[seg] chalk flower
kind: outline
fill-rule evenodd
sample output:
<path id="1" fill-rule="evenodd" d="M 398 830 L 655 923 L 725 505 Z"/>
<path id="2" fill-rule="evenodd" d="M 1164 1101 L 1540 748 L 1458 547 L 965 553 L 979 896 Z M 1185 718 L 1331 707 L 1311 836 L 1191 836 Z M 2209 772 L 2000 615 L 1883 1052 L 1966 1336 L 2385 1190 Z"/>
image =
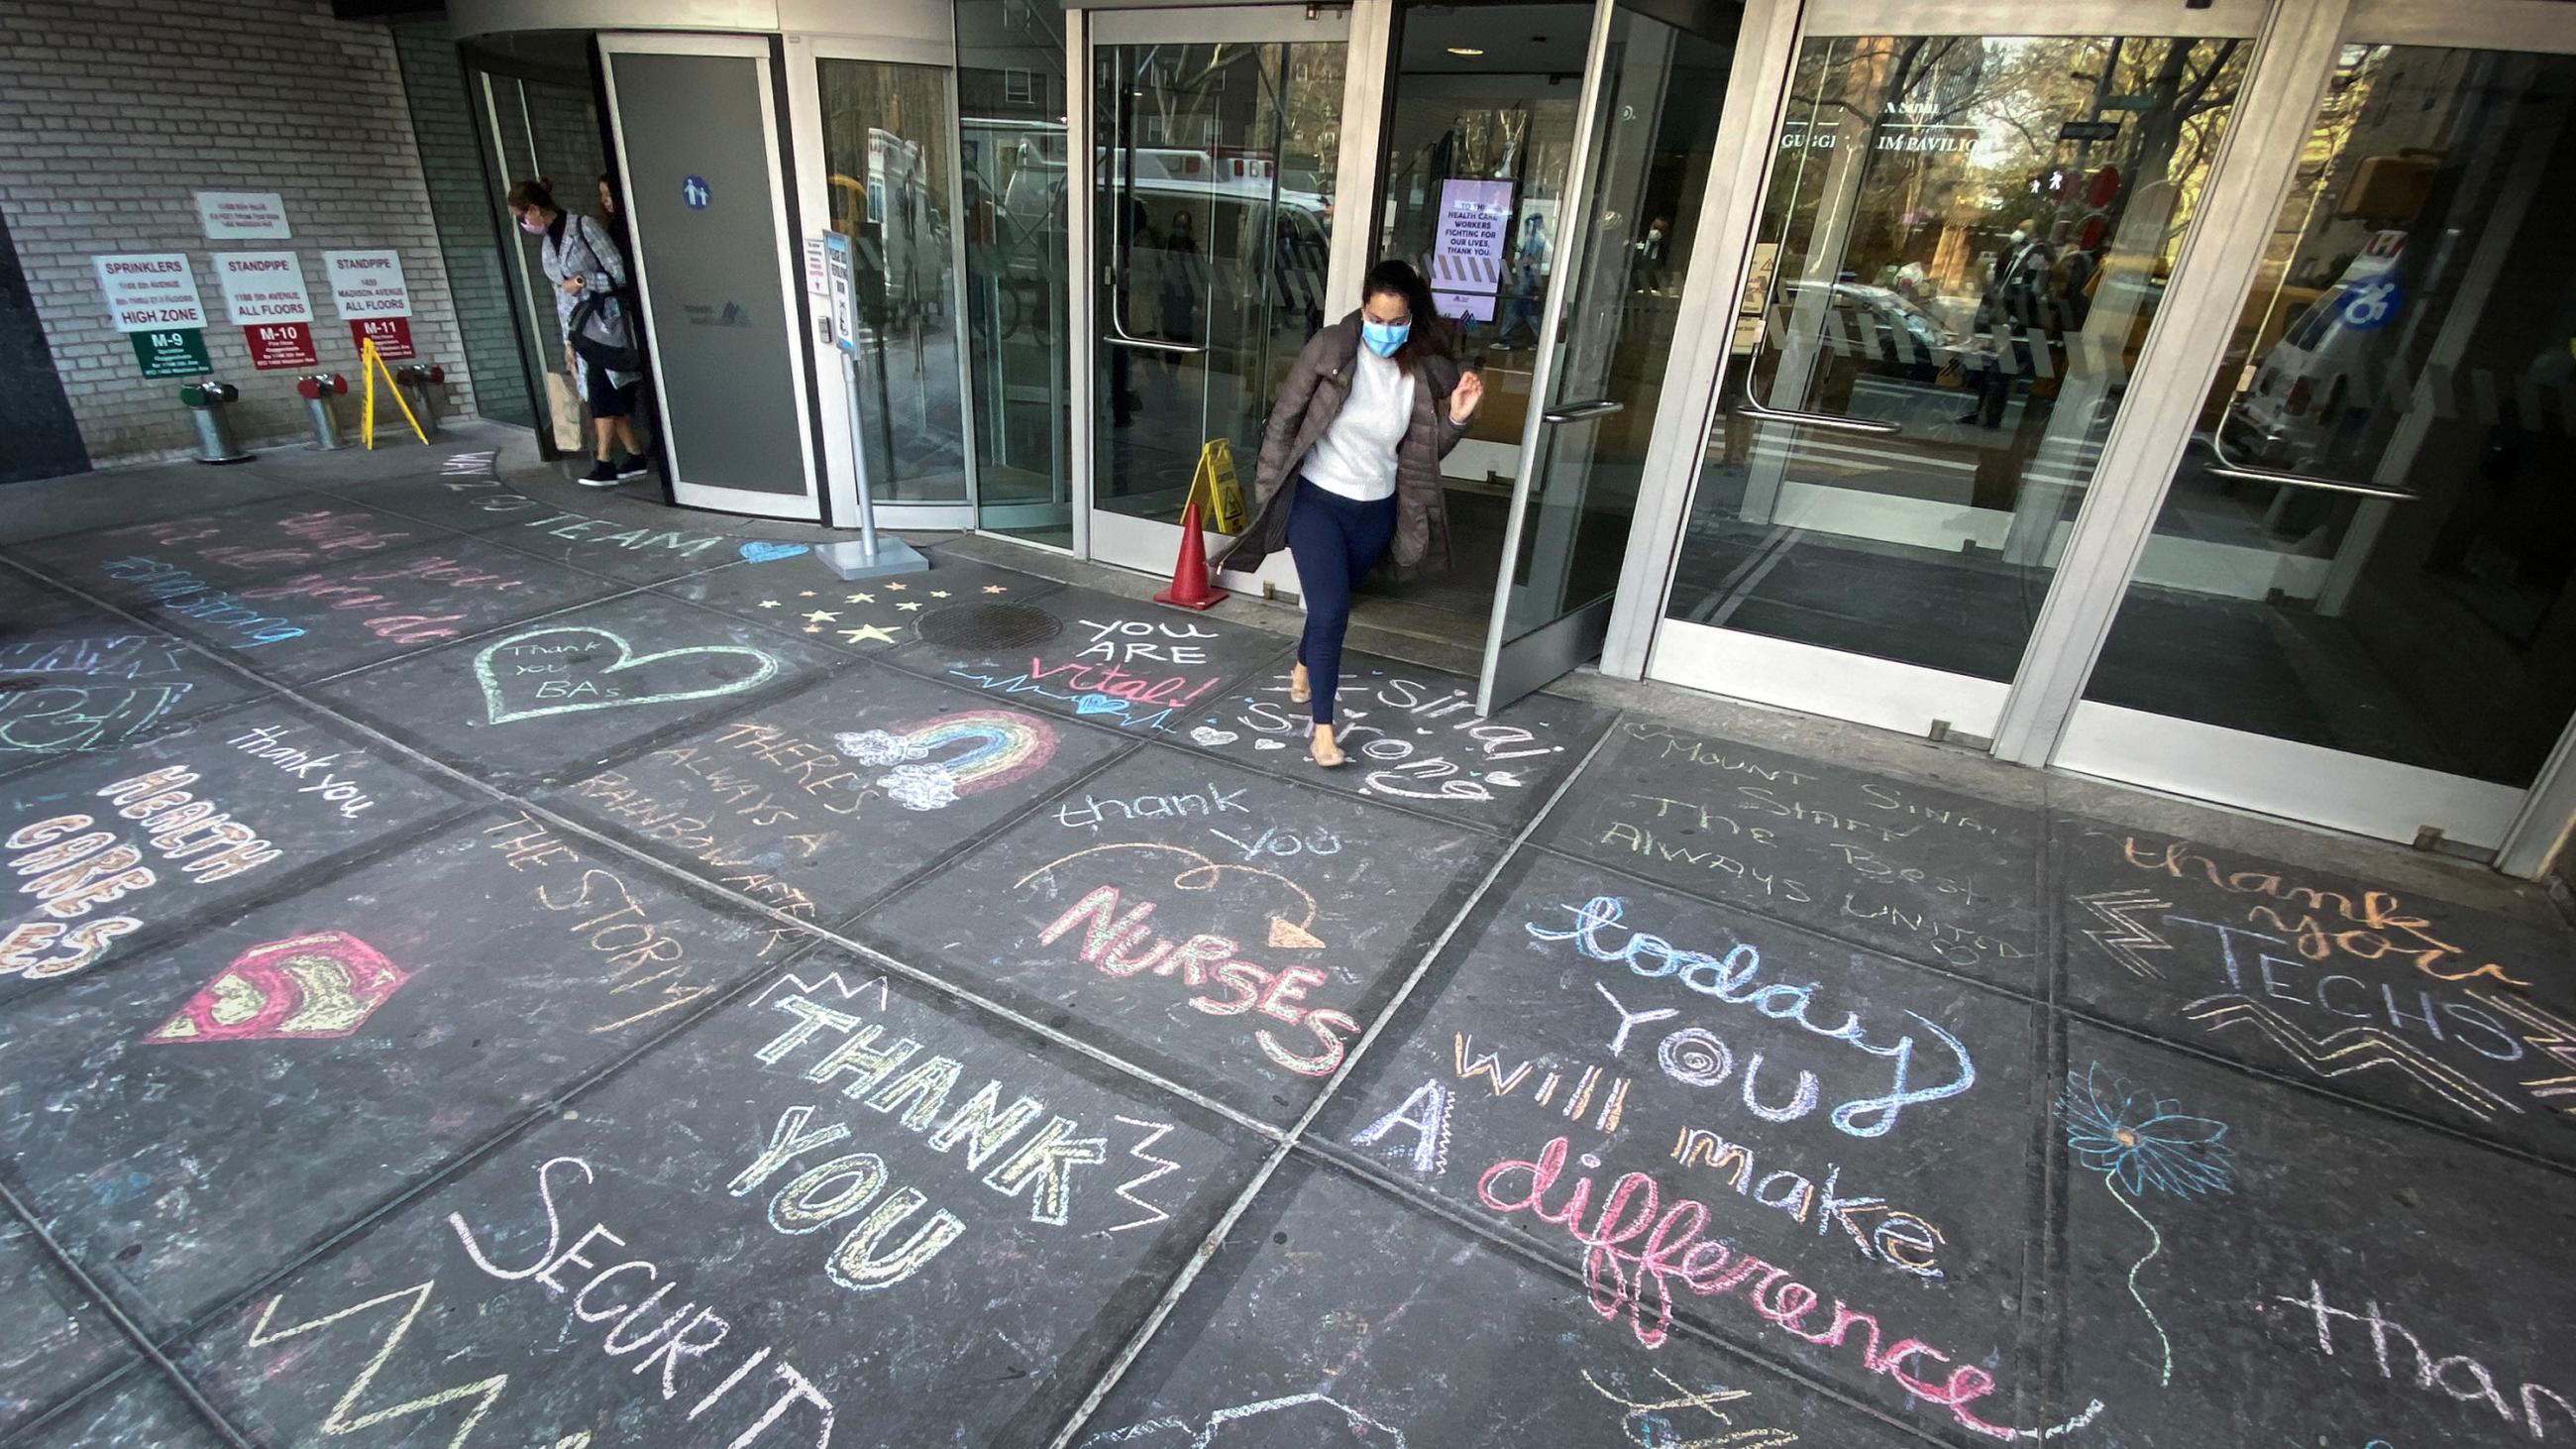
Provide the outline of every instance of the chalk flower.
<path id="1" fill-rule="evenodd" d="M 836 751 L 857 763 L 870 766 L 887 766 L 927 758 L 929 746 L 880 729 L 860 732 L 843 732 L 834 737 Z"/>
<path id="2" fill-rule="evenodd" d="M 2172 1363 L 2170 1341 L 2139 1287 L 2140 1273 L 2162 1251 L 2162 1234 L 2135 1201 L 2149 1189 L 2185 1198 L 2205 1194 L 2232 1193 L 2234 1165 L 2225 1124 L 2181 1112 L 2177 1101 L 2162 1098 L 2093 1062 L 2080 1075 L 2070 1070 L 2059 1107 L 2070 1149 L 2085 1168 L 2101 1174 L 2111 1197 L 2149 1231 L 2149 1247 L 2127 1272 L 2127 1288 L 2157 1336 L 2161 1353 L 2160 1385 L 2170 1385 Z"/>
<path id="3" fill-rule="evenodd" d="M 2069 1146 L 2086 1169 L 2116 1178 L 2134 1196 L 2150 1189 L 2182 1196 L 2232 1192 L 2234 1166 L 2225 1123 L 2182 1113 L 2176 1100 L 2164 1099 L 2095 1063 L 2079 1075 L 2071 1071 L 2060 1106 Z"/>
<path id="4" fill-rule="evenodd" d="M 927 811 L 945 808 L 959 797 L 954 775 L 943 765 L 903 764 L 876 781 L 896 803 L 909 810 Z"/>

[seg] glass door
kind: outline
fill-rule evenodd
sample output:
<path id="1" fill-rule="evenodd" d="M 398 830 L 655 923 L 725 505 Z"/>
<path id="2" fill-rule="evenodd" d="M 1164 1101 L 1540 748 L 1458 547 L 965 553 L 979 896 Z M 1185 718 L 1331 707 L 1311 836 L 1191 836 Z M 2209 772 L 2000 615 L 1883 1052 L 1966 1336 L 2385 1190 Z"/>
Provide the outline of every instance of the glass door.
<path id="1" fill-rule="evenodd" d="M 631 262 L 645 324 L 674 500 L 683 505 L 813 522 L 822 517 L 804 340 L 805 319 L 784 175 L 771 42 L 757 37 L 608 34 L 599 43 L 633 247 Z"/>
<path id="2" fill-rule="evenodd" d="M 1328 321 L 1326 297 L 1343 295 L 1331 266 L 1333 206 L 1343 142 L 1347 12 L 1259 6 L 1219 11 L 1106 11 L 1091 15 L 1090 138 L 1091 553 L 1100 560 L 1167 574 L 1179 546 L 1178 525 L 1203 455 L 1227 456 L 1248 497 L 1270 404 L 1300 349 Z"/>
<path id="3" fill-rule="evenodd" d="M 1666 369 L 1682 324 L 1679 280 L 1688 268 L 1742 11 L 1740 3 L 1656 7 L 1655 13 L 1603 0 L 1594 15 L 1576 149 L 1556 233 L 1518 457 L 1479 686 L 1478 712 L 1490 713 L 1599 654 L 1606 631 L 1653 438 Z M 1512 259 L 1528 268 L 1548 249 L 1542 212 Z M 1435 253 L 1433 275 L 1450 275 Z M 1481 281 L 1471 268 L 1460 268 L 1464 281 Z"/>
<path id="4" fill-rule="evenodd" d="M 2576 711 L 2576 326 L 2576 52 L 2576 18 L 2553 6 L 2460 4 L 2435 17 L 2415 7 L 2355 5 L 2259 274 L 2215 376 L 2054 762 L 2081 771 L 2394 839 L 2502 846 Z"/>
<path id="5" fill-rule="evenodd" d="M 2153 7 L 2155 33 L 2136 34 L 2141 7 L 2076 1 L 2048 7 L 1815 0 L 1808 7 L 1778 122 L 1724 367 L 1649 674 L 1923 735 L 1992 736 L 2140 358 L 2179 279 L 2173 266 L 2203 212 L 2265 9 L 2245 0 Z"/>

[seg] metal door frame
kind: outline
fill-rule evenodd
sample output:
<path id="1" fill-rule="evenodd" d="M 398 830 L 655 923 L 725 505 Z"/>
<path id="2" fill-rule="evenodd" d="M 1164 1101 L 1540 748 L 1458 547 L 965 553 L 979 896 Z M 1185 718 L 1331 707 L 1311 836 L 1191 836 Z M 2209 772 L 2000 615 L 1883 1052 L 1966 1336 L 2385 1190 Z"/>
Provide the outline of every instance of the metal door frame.
<path id="1" fill-rule="evenodd" d="M 939 72 L 948 111 L 939 139 L 950 148 L 946 203 L 951 219 L 950 319 L 956 324 L 965 496 L 958 501 L 910 502 L 873 498 L 874 521 L 881 529 L 973 529 L 979 498 L 978 461 L 973 443 L 978 423 L 971 371 L 971 342 L 966 332 L 962 152 L 956 51 L 953 30 L 944 25 L 934 34 L 917 28 L 854 34 L 790 34 L 786 39 L 786 90 L 795 141 L 795 184 L 813 228 L 798 246 L 826 231 L 830 215 L 829 174 L 820 108 L 820 63 L 830 59 L 920 66 Z M 828 310 L 818 297 L 807 341 L 813 370 L 826 380 L 819 397 L 831 517 L 842 527 L 857 526 L 857 468 L 847 394 L 838 381 L 841 362 L 830 339 Z M 889 9 L 877 18 L 899 21 L 910 17 Z"/>
<path id="2" fill-rule="evenodd" d="M 1078 349 L 1071 372 L 1074 553 L 1079 557 L 1156 574 L 1168 573 L 1182 540 L 1179 526 L 1102 509 L 1097 503 L 1097 375 L 1104 357 L 1095 303 L 1104 263 L 1093 243 L 1098 143 L 1093 134 L 1095 53 L 1100 47 L 1141 43 L 1342 43 L 1345 73 L 1335 184 L 1338 200 L 1370 194 L 1383 119 L 1384 69 L 1393 0 L 1353 0 L 1347 5 L 1266 4 L 1209 6 L 1181 9 L 1092 8 L 1066 10 L 1069 56 L 1067 223 L 1071 254 L 1068 290 L 1069 335 Z M 1356 303 L 1357 288 L 1369 262 L 1367 228 L 1345 213 L 1329 241 L 1325 287 L 1327 318 Z M 1296 590 L 1293 564 L 1283 549 L 1253 575 L 1225 574 L 1226 586 Z M 1212 557 L 1231 540 L 1210 530 L 1202 538 Z"/>
<path id="3" fill-rule="evenodd" d="M 776 265 L 795 387 L 805 490 L 801 496 L 682 482 L 682 448 L 671 427 L 663 370 L 648 369 L 655 389 L 674 503 L 740 514 L 818 523 L 823 520 L 824 500 L 814 429 L 815 403 L 812 367 L 801 339 L 810 325 L 799 280 L 798 235 L 787 210 L 792 182 L 783 161 L 777 54 L 772 36 L 687 34 L 651 31 L 612 31 L 597 35 L 622 196 L 636 196 L 619 104 L 614 57 L 627 54 L 685 55 L 751 59 L 760 61 L 762 138 L 769 169 L 772 220 L 781 246 Z M 637 232 L 629 261 L 648 336 L 661 336 L 650 303 L 648 239 Z"/>

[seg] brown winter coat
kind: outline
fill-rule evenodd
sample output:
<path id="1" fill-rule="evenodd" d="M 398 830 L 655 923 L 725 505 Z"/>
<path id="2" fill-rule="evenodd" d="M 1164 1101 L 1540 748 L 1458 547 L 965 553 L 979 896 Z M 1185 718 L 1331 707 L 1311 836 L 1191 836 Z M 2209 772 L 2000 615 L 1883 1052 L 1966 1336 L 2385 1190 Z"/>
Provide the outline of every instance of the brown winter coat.
<path id="1" fill-rule="evenodd" d="M 1249 573 L 1285 545 L 1293 490 L 1287 486 L 1346 402 L 1360 343 L 1360 313 L 1356 311 L 1318 333 L 1305 346 L 1284 384 L 1267 424 L 1256 475 L 1256 500 L 1252 524 L 1217 563 L 1225 568 Z M 1413 420 L 1397 450 L 1396 490 L 1397 522 L 1389 554 L 1398 569 L 1448 565 L 1450 543 L 1439 464 L 1463 436 L 1467 425 L 1451 422 L 1447 404 L 1461 374 L 1456 360 L 1434 353 L 1421 360 L 1413 393 Z"/>

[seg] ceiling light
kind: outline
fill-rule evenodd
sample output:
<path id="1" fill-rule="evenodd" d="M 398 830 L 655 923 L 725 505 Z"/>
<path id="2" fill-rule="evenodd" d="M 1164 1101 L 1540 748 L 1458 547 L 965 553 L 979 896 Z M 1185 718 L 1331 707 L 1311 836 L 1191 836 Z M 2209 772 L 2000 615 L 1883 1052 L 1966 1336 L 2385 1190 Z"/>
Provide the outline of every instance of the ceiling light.
<path id="1" fill-rule="evenodd" d="M 1482 48 L 1459 46 L 1447 47 L 1448 53 L 1462 57 L 1481 57 L 1485 52 Z"/>

